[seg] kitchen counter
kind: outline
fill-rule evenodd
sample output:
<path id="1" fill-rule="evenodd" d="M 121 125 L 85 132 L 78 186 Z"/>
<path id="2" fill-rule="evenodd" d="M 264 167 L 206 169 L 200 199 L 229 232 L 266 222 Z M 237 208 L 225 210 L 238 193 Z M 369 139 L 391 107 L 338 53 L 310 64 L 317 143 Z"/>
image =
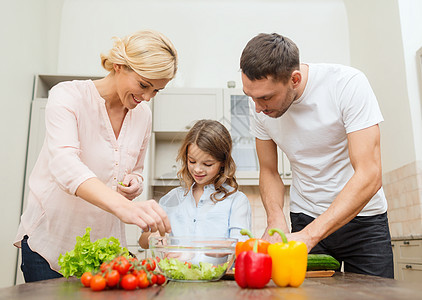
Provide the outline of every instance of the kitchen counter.
<path id="1" fill-rule="evenodd" d="M 422 235 L 418 235 L 420 234 L 416 235 L 405 236 L 395 237 L 391 237 L 392 242 L 393 241 L 410 240 L 422 239 Z"/>
<path id="2" fill-rule="evenodd" d="M 240 289 L 234 280 L 222 280 L 215 282 L 200 283 L 180 282 L 169 281 L 165 286 L 155 286 L 144 289 L 138 289 L 133 291 L 115 290 L 107 290 L 99 292 L 95 292 L 88 288 L 83 287 L 78 279 L 67 279 L 63 278 L 23 284 L 7 288 L 0 289 L 0 299 L 40 299 L 47 300 L 52 299 L 56 300 L 65 299 L 97 299 L 106 300 L 113 299 L 117 300 L 138 299 L 213 299 L 238 299 L 242 300 L 253 299 L 292 299 L 296 300 L 321 299 L 421 299 L 422 289 L 421 284 L 412 284 L 396 280 L 358 274 L 337 272 L 333 277 L 319 278 L 306 278 L 303 284 L 298 288 L 282 288 L 275 286 L 272 281 L 263 289 Z"/>

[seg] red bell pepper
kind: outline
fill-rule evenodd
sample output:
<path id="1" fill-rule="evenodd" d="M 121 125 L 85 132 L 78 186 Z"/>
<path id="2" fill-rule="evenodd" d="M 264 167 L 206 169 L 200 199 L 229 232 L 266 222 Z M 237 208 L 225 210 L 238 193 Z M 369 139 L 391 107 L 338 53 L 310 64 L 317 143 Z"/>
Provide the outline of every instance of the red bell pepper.
<path id="1" fill-rule="evenodd" d="M 248 235 L 249 239 L 244 242 L 238 242 L 236 245 L 235 251 L 236 257 L 242 252 L 244 251 L 248 251 L 253 250 L 254 245 L 256 240 L 258 242 L 257 252 L 268 254 L 267 249 L 270 244 L 268 241 L 262 239 L 258 239 L 254 238 L 253 237 L 252 233 L 248 230 L 247 229 L 243 229 L 239 232 L 243 235 Z"/>
<path id="2" fill-rule="evenodd" d="M 272 268 L 272 261 L 271 257 L 267 254 L 257 252 L 258 244 L 257 239 L 254 244 L 253 251 L 244 251 L 240 253 L 235 262 L 235 280 L 238 285 L 242 288 L 262 288 L 269 282 L 271 278 Z"/>

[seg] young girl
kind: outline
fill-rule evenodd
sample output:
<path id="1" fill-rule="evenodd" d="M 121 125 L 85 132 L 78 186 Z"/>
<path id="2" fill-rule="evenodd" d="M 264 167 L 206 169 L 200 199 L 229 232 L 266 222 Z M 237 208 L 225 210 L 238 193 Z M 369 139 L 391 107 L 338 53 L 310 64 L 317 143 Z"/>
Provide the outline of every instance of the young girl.
<path id="1" fill-rule="evenodd" d="M 170 221 L 172 229 L 171 236 L 189 236 L 238 238 L 240 241 L 246 238 L 239 233 L 242 228 L 250 229 L 251 219 L 251 208 L 246 195 L 239 191 L 235 177 L 236 165 L 231 155 L 232 147 L 232 140 L 229 132 L 220 122 L 212 120 L 200 120 L 191 128 L 183 142 L 178 154 L 177 160 L 181 162 L 181 168 L 177 174 L 183 186 L 174 189 L 161 198 L 159 203 L 166 212 Z M 145 231 L 138 240 L 142 248 L 148 249 L 148 239 L 151 233 Z"/>

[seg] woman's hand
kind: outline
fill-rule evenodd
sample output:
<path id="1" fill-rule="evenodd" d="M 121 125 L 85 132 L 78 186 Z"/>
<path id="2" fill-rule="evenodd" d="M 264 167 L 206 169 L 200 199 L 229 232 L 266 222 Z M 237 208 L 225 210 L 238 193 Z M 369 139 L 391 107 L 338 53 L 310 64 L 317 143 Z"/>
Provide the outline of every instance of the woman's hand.
<path id="1" fill-rule="evenodd" d="M 145 201 L 135 201 L 131 202 L 127 201 L 124 206 L 122 206 L 116 209 L 115 214 L 122 222 L 129 224 L 133 224 L 138 226 L 145 232 L 154 232 L 159 231 L 161 236 L 171 232 L 171 227 L 170 222 L 165 212 L 158 203 L 154 200 L 149 200 Z"/>
<path id="2" fill-rule="evenodd" d="M 108 187 L 96 177 L 88 179 L 81 184 L 76 191 L 77 196 L 102 209 L 113 214 L 120 219 L 124 223 L 137 225 L 144 231 L 149 231 L 154 232 L 159 231 L 161 235 L 172 232 L 169 220 L 164 210 L 155 200 L 139 201 L 129 201 L 119 193 Z"/>
<path id="3" fill-rule="evenodd" d="M 141 194 L 143 190 L 143 183 L 139 181 L 138 176 L 131 174 L 127 174 L 124 178 L 122 182 L 122 184 L 117 185 L 117 191 L 128 199 L 132 200 Z"/>

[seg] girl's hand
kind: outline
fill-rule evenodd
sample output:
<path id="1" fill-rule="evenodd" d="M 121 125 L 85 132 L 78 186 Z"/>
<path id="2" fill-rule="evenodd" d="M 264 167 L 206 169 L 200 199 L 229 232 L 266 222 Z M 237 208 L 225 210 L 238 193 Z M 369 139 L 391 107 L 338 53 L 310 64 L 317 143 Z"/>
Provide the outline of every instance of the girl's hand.
<path id="1" fill-rule="evenodd" d="M 128 199 L 132 200 L 141 194 L 143 190 L 143 183 L 139 181 L 138 176 L 131 174 L 127 174 L 124 178 L 122 182 L 119 183 L 117 187 L 117 191 Z"/>

